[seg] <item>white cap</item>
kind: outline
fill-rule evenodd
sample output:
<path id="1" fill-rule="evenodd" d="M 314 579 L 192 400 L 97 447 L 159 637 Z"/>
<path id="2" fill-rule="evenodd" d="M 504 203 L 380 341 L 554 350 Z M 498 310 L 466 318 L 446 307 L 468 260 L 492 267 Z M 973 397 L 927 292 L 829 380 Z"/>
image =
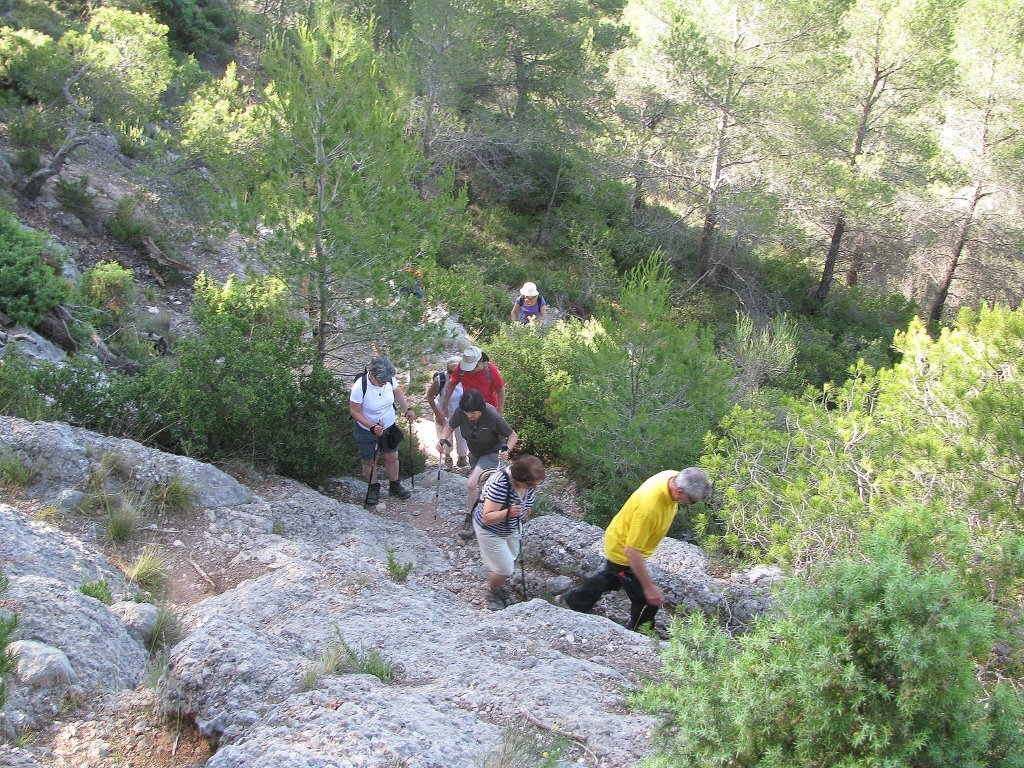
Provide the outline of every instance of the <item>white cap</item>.
<path id="1" fill-rule="evenodd" d="M 475 346 L 471 346 L 464 351 L 462 355 L 460 366 L 462 370 L 468 372 L 473 370 L 481 360 L 482 356 L 482 350 Z"/>
<path id="2" fill-rule="evenodd" d="M 535 297 L 539 295 L 539 292 L 534 282 L 525 282 L 520 290 L 520 294 L 526 297 Z"/>

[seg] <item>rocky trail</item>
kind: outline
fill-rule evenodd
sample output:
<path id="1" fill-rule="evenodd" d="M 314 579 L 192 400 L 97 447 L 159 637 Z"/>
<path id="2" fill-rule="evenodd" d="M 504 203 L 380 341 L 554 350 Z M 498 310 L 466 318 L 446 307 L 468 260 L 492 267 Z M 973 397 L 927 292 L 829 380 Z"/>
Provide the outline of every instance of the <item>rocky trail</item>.
<path id="1" fill-rule="evenodd" d="M 659 671 L 658 643 L 601 616 L 585 616 L 558 608 L 543 599 L 601 561 L 601 530 L 561 514 L 547 514 L 529 523 L 526 567 L 528 600 L 496 613 L 482 608 L 484 572 L 475 545 L 455 538 L 465 497 L 464 477 L 443 471 L 439 495 L 435 469 L 416 476 L 414 497 L 405 502 L 387 499 L 372 511 L 361 506 L 365 483 L 342 477 L 319 492 L 289 479 L 236 473 L 244 482 L 209 465 L 64 425 L 0 418 L 0 450 L 31 465 L 33 481 L 22 489 L 6 489 L 0 508 L 0 567 L 11 583 L 0 609 L 17 613 L 21 622 L 18 665 L 0 721 L 10 743 L 0 748 L 0 764 L 16 766 L 211 766 L 479 766 L 499 752 L 511 727 L 536 735 L 564 734 L 563 766 L 635 767 L 649 751 L 653 718 L 628 708 L 628 693 Z M 693 545 L 668 541 L 651 562 L 672 604 L 740 620 L 765 608 L 765 580 L 747 573 L 725 581 L 707 574 L 707 558 Z M 119 466 L 122 478 L 105 477 L 112 493 L 122 480 L 141 490 L 178 478 L 196 490 L 194 510 L 153 514 L 127 545 L 110 545 L 102 516 L 82 511 L 83 494 L 103 466 Z M 161 608 L 142 602 L 121 571 L 149 546 L 164 558 L 169 578 L 154 594 Z M 175 643 L 168 654 L 149 654 L 156 623 L 169 613 L 176 617 Z M 82 584 L 105 580 L 115 599 L 110 607 L 80 592 Z M 571 496 L 553 472 L 551 510 L 569 511 Z M 612 596 L 602 606 L 617 619 L 627 615 L 624 600 Z"/>

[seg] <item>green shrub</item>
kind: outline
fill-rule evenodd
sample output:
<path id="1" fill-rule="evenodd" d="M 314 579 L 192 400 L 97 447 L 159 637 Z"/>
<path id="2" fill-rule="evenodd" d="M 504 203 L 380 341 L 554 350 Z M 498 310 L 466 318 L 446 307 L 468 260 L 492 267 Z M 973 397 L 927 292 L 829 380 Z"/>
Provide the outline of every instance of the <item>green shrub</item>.
<path id="1" fill-rule="evenodd" d="M 34 148 L 21 148 L 16 151 L 12 164 L 13 168 L 19 172 L 23 177 L 29 177 L 43 166 L 43 164 L 39 150 Z"/>
<path id="2" fill-rule="evenodd" d="M 791 581 L 772 614 L 759 620 L 749 633 L 733 639 L 699 612 L 675 623 L 660 682 L 647 687 L 635 700 L 646 710 L 665 717 L 652 766 L 705 765 L 852 767 L 1019 766 L 1024 744 L 1020 728 L 1023 699 L 1005 683 L 993 684 L 987 692 L 979 683 L 976 664 L 987 656 L 994 640 L 992 608 L 966 592 L 956 574 L 945 573 L 913 550 L 930 544 L 882 530 L 868 541 L 862 554 Z"/>
<path id="3" fill-rule="evenodd" d="M 108 606 L 112 604 L 113 600 L 113 596 L 109 586 L 103 579 L 95 581 L 87 582 L 78 587 L 80 593 L 98 600 Z"/>
<path id="4" fill-rule="evenodd" d="M 155 232 L 151 223 L 137 213 L 137 203 L 131 196 L 124 196 L 117 201 L 114 214 L 105 224 L 108 233 L 117 241 L 139 249 L 145 248 L 145 238 L 154 236 Z"/>
<path id="5" fill-rule="evenodd" d="M 6 678 L 15 670 L 16 662 L 8 647 L 9 643 L 14 640 L 14 635 L 18 625 L 18 616 L 12 613 L 5 618 L 0 618 L 0 709 L 2 709 L 6 701 Z M 6 595 L 9 585 L 6 575 L 0 572 L 0 600 Z"/>
<path id="6" fill-rule="evenodd" d="M 354 453 L 349 431 L 337 428 L 348 421 L 346 389 L 316 361 L 314 341 L 304 337 L 304 322 L 291 314 L 287 288 L 274 278 L 254 278 L 246 282 L 230 280 L 223 287 L 202 276 L 196 281 L 193 311 L 200 328 L 200 335 L 178 342 L 178 365 L 165 375 L 162 386 L 170 401 L 163 412 L 173 414 L 172 436 L 186 452 L 209 459 L 241 459 L 265 461 L 298 478 L 314 482 L 342 468 Z"/>
<path id="7" fill-rule="evenodd" d="M 47 313 L 63 301 L 67 293 L 67 286 L 43 260 L 46 247 L 43 235 L 23 229 L 13 215 L 0 209 L 0 311 L 18 323 L 33 326 L 40 322 Z"/>
<path id="8" fill-rule="evenodd" d="M 147 546 L 139 555 L 125 570 L 125 575 L 128 581 L 138 585 L 148 590 L 152 590 L 164 584 L 167 578 L 167 560 L 152 546 Z"/>
<path id="9" fill-rule="evenodd" d="M 336 632 L 336 640 L 331 642 L 315 662 L 308 666 L 302 676 L 301 681 L 303 690 L 313 690 L 323 677 L 339 673 L 356 674 L 368 674 L 377 677 L 382 683 L 390 683 L 394 678 L 393 664 L 385 659 L 378 650 L 366 651 L 350 646 L 341 635 Z"/>
<path id="10" fill-rule="evenodd" d="M 8 125 L 8 135 L 13 144 L 22 149 L 34 150 L 37 158 L 40 151 L 51 149 L 60 145 L 66 133 L 62 111 L 39 105 L 30 105 L 18 112 Z M 24 167 L 19 167 L 23 174 L 29 175 L 42 165 L 38 160 L 35 167 L 30 170 Z"/>
<path id="11" fill-rule="evenodd" d="M 407 562 L 403 563 L 398 561 L 395 556 L 397 549 L 389 545 L 385 550 L 387 557 L 386 567 L 389 575 L 396 583 L 405 583 L 414 564 L 413 562 Z"/>
<path id="12" fill-rule="evenodd" d="M 16 342 L 8 346 L 6 353 L 0 360 L 0 414 L 19 417 L 31 421 L 50 419 L 53 409 L 36 387 L 36 379 L 27 357 L 19 352 Z"/>
<path id="13" fill-rule="evenodd" d="M 20 95 L 29 100 L 44 105 L 62 101 L 61 87 L 73 72 L 73 62 L 70 49 L 63 41 L 31 29 L 16 30 L 6 26 L 0 28 L 0 71 Z M 51 145 L 31 144 L 38 148 Z"/>
<path id="14" fill-rule="evenodd" d="M 133 158 L 142 157 L 147 153 L 149 144 L 142 126 L 119 122 L 115 127 L 113 132 L 119 148 L 122 153 L 128 157 Z"/>
<path id="15" fill-rule="evenodd" d="M 34 476 L 33 468 L 29 462 L 8 448 L 3 448 L 0 452 L 0 486 L 11 486 L 23 488 L 30 484 Z"/>
<path id="16" fill-rule="evenodd" d="M 115 323 L 120 320 L 133 303 L 135 291 L 134 276 L 131 270 L 125 268 L 114 262 L 102 261 L 84 273 L 81 279 L 81 291 L 85 302 L 90 306 L 100 311 L 109 317 L 110 321 Z"/>
<path id="17" fill-rule="evenodd" d="M 553 410 L 560 421 L 561 452 L 576 477 L 583 483 L 588 520 L 605 525 L 639 484 L 658 471 L 696 464 L 701 452 L 705 434 L 712 429 L 729 404 L 731 367 L 716 357 L 709 339 L 702 338 L 694 326 L 680 327 L 673 322 L 670 300 L 671 285 L 664 267 L 653 257 L 632 272 L 618 304 L 603 311 L 601 319 L 575 326 L 573 341 L 562 346 L 574 360 L 570 383 L 553 394 Z"/>
<path id="18" fill-rule="evenodd" d="M 95 218 L 95 201 L 96 195 L 88 190 L 88 177 L 82 176 L 77 181 L 60 177 L 55 182 L 55 195 L 65 210 L 73 214 L 86 224 L 90 223 Z"/>
<path id="19" fill-rule="evenodd" d="M 575 360 L 578 356 L 576 343 L 578 324 L 547 326 L 512 324 L 506 323 L 486 345 L 487 352 L 501 371 L 505 384 L 505 403 L 504 414 L 519 436 L 517 451 L 535 454 L 547 461 L 557 460 L 561 453 L 561 439 L 558 431 L 561 421 L 556 414 L 552 399 L 553 393 L 569 388 Z"/>
<path id="20" fill-rule="evenodd" d="M 444 269 L 432 270 L 425 275 L 425 286 L 428 298 L 434 297 L 443 302 L 450 312 L 458 316 L 460 323 L 472 334 L 483 337 L 493 335 L 508 322 L 511 305 L 511 300 L 506 290 L 489 282 L 480 268 L 475 264 L 461 263 L 453 266 L 450 270 Z"/>

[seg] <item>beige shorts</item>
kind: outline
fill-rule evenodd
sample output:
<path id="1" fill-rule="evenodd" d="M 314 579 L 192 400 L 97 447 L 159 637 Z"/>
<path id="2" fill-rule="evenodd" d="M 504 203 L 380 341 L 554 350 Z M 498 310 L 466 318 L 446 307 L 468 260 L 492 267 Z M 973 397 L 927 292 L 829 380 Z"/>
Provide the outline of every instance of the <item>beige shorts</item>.
<path id="1" fill-rule="evenodd" d="M 515 562 L 521 550 L 521 540 L 518 532 L 508 536 L 499 536 L 481 527 L 474 521 L 474 526 L 482 560 L 490 572 L 505 576 L 512 576 L 515 571 Z"/>

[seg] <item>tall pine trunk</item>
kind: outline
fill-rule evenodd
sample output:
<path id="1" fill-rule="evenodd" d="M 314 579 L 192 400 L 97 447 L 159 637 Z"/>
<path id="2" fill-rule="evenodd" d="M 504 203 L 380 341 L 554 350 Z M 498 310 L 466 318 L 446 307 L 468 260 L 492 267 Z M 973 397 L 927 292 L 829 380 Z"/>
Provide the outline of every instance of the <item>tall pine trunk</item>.
<path id="1" fill-rule="evenodd" d="M 952 245 L 938 286 L 938 290 L 929 307 L 928 320 L 929 326 L 933 331 L 937 329 L 957 267 L 963 253 L 974 217 L 977 205 L 982 196 L 982 186 L 980 182 L 975 185 L 968 209 L 965 213 L 959 225 L 956 239 Z"/>

